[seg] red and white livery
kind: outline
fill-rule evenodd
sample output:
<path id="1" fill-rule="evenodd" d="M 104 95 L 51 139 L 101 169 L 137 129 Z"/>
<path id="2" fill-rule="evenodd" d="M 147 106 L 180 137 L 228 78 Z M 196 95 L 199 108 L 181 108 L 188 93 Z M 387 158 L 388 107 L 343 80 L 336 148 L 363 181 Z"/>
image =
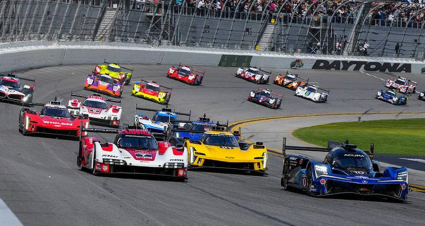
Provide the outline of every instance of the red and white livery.
<path id="1" fill-rule="evenodd" d="M 259 84 L 267 84 L 269 81 L 272 72 L 267 71 L 260 69 L 262 68 L 250 67 L 248 68 L 240 67 L 235 74 L 235 77 L 242 78 L 249 81 Z"/>
<path id="2" fill-rule="evenodd" d="M 38 133 L 54 135 L 59 136 L 68 136 L 75 137 L 84 136 L 87 134 L 85 133 L 80 134 L 80 130 L 81 126 L 87 129 L 89 125 L 89 121 L 88 117 L 80 116 L 75 117 L 70 114 L 69 113 L 66 106 L 62 105 L 60 101 L 55 100 L 43 106 L 42 110 L 38 113 L 33 110 L 27 108 L 23 108 L 20 112 L 19 119 L 19 131 L 24 135 L 34 134 Z M 41 104 L 33 104 L 36 105 L 43 105 Z"/>
<path id="3" fill-rule="evenodd" d="M 167 72 L 167 77 L 171 78 L 193 85 L 201 85 L 202 83 L 203 78 L 205 74 L 205 71 L 203 71 L 197 70 L 190 66 L 186 65 L 179 64 L 179 66 L 178 67 L 172 66 L 170 68 Z"/>
<path id="4" fill-rule="evenodd" d="M 399 77 L 396 79 L 388 79 L 385 86 L 388 88 L 393 89 L 395 89 L 402 93 L 410 94 L 415 93 L 417 84 L 417 82 L 410 80 L 407 79 L 403 77 Z"/>
<path id="5" fill-rule="evenodd" d="M 108 108 L 108 102 L 122 103 L 120 100 L 111 99 L 107 99 L 97 94 L 94 94 L 90 96 L 87 96 L 75 94 L 71 94 L 71 96 L 85 98 L 85 100 L 81 101 L 78 99 L 70 99 L 68 103 L 68 111 L 73 115 L 84 115 L 89 117 L 91 125 L 92 124 L 100 125 L 104 126 L 119 127 L 121 118 L 122 110 L 121 106 L 115 105 L 110 105 Z"/>
<path id="6" fill-rule="evenodd" d="M 123 130 L 111 129 L 98 129 L 90 128 L 83 131 L 102 133 L 117 133 L 114 142 L 101 143 L 99 138 L 93 137 L 85 137 L 80 140 L 80 150 L 77 160 L 77 164 L 81 169 L 85 168 L 90 170 L 94 174 L 119 174 L 150 174 L 171 177 L 184 181 L 187 177 L 187 157 L 188 159 L 187 149 L 180 145 L 178 147 L 172 146 L 169 142 L 157 141 L 153 135 L 149 132 L 141 129 L 129 128 Z"/>

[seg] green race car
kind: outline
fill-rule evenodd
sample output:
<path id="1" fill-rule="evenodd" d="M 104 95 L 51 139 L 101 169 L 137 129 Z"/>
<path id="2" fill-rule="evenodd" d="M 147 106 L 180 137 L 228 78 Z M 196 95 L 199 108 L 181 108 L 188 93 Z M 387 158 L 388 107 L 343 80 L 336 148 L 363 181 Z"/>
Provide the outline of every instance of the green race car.
<path id="1" fill-rule="evenodd" d="M 108 75 L 119 82 L 124 84 L 127 85 L 131 82 L 132 74 L 133 70 L 128 68 L 123 67 L 116 63 L 109 63 L 105 61 L 103 62 L 105 63 L 96 65 L 95 70 L 94 68 L 93 74 L 96 75 L 104 74 Z M 125 69 L 130 71 L 132 72 L 125 72 L 121 71 L 121 69 Z"/>

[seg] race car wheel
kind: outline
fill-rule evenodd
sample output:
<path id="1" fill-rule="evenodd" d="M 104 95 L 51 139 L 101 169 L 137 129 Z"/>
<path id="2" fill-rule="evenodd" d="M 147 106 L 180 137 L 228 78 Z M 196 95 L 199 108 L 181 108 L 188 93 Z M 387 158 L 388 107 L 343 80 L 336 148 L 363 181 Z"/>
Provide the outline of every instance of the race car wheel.
<path id="1" fill-rule="evenodd" d="M 96 148 L 94 147 L 93 151 L 92 164 L 93 169 L 92 167 L 92 173 L 93 175 L 97 175 L 96 167 L 95 164 L 96 164 L 95 160 L 96 152 Z"/>
<path id="2" fill-rule="evenodd" d="M 288 182 L 288 178 L 286 176 L 282 178 L 281 179 L 281 185 L 284 190 L 289 190 Z"/>
<path id="3" fill-rule="evenodd" d="M 24 112 L 21 112 L 21 115 L 19 119 L 19 132 L 21 132 L 24 136 L 28 135 L 28 133 L 25 127 L 25 120 L 23 119 L 24 115 Z"/>
<path id="4" fill-rule="evenodd" d="M 312 167 L 313 166 L 309 165 L 306 172 L 307 180 L 307 189 L 306 187 L 307 194 L 312 196 L 315 194 L 311 191 L 311 187 L 313 182 L 312 174 L 313 172 Z"/>

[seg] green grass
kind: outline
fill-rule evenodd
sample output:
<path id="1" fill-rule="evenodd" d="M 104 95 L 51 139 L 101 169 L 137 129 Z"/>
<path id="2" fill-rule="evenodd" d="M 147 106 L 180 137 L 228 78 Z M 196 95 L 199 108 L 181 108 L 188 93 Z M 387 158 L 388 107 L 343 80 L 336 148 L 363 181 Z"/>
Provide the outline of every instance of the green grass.
<path id="1" fill-rule="evenodd" d="M 362 150 L 369 150 L 370 143 L 375 143 L 375 154 L 388 154 L 411 155 L 425 155 L 425 119 L 402 119 L 400 120 L 383 120 L 356 122 L 336 123 L 322 125 L 303 128 L 294 131 L 293 135 L 298 138 L 309 143 L 321 146 L 326 148 L 328 140 L 340 141 L 342 142 L 348 139 L 350 143 L 355 144 Z"/>

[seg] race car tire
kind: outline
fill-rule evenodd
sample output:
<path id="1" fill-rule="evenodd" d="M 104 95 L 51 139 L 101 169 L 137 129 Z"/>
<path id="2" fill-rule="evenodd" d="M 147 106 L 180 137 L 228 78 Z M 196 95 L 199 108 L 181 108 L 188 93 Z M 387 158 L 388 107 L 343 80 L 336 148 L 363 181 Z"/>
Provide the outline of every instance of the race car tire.
<path id="1" fill-rule="evenodd" d="M 22 113 L 20 114 L 22 114 L 19 119 L 19 132 L 21 132 L 21 134 L 25 136 L 29 134 L 28 133 L 26 129 L 25 130 L 24 120 L 21 118 L 25 115 Z"/>
<path id="2" fill-rule="evenodd" d="M 314 194 L 311 190 L 311 186 L 313 182 L 313 180 L 312 176 L 313 170 L 311 165 L 309 165 L 306 172 L 307 178 L 307 186 L 306 191 L 308 195 L 314 196 Z"/>
<path id="3" fill-rule="evenodd" d="M 82 165 L 82 161 L 80 156 L 77 156 L 77 165 L 79 169 L 79 170 L 83 171 L 84 169 Z"/>
<path id="4" fill-rule="evenodd" d="M 98 175 L 97 170 L 96 172 L 95 162 L 96 150 L 95 146 L 93 150 L 92 164 L 93 168 L 92 169 L 92 174 L 94 175 Z"/>
<path id="5" fill-rule="evenodd" d="M 267 78 L 267 81 L 266 79 L 265 84 L 268 84 L 269 82 L 269 78 Z"/>

